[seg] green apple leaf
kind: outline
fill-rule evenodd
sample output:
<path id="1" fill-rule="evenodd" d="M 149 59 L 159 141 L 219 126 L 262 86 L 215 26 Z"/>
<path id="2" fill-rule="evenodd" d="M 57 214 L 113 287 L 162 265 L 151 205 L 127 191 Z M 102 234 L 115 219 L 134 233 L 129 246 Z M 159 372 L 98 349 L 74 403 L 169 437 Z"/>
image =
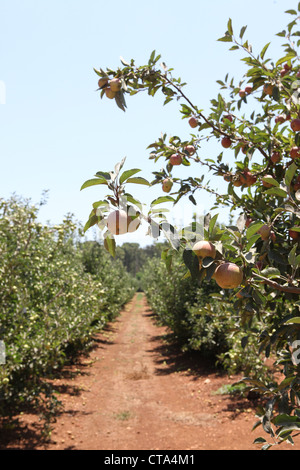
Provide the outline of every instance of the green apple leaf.
<path id="1" fill-rule="evenodd" d="M 132 169 L 124 171 L 120 177 L 119 182 L 120 180 L 120 184 L 122 184 L 129 178 L 135 174 L 141 171 L 142 170 L 138 169 L 134 168 L 136 169 Z"/>
<path id="2" fill-rule="evenodd" d="M 132 183 L 145 185 L 150 186 L 150 183 L 145 179 L 141 177 L 135 177 L 131 178 L 128 178 L 126 182 L 127 183 Z"/>
<path id="3" fill-rule="evenodd" d="M 80 190 L 82 190 L 88 187 L 90 187 L 96 185 L 108 184 L 106 179 L 104 178 L 99 178 L 101 177 L 93 179 L 88 180 L 81 186 Z"/>

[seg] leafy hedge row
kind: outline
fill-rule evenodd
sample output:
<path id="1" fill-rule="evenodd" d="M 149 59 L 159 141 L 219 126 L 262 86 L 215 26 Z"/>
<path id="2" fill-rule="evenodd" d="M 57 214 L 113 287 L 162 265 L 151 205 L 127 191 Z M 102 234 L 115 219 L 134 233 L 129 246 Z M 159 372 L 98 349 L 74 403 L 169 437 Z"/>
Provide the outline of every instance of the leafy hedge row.
<path id="1" fill-rule="evenodd" d="M 95 331 L 100 329 L 117 315 L 122 307 L 133 295 L 133 289 L 130 278 L 120 262 L 114 261 L 98 243 L 90 242 L 82 242 L 77 226 L 68 215 L 60 225 L 52 226 L 43 225 L 37 221 L 38 208 L 21 198 L 13 197 L 8 200 L 0 199 L 0 339 L 5 346 L 6 359 L 4 364 L 0 365 L 0 413 L 5 413 L 29 402 L 40 402 L 42 396 L 52 396 L 44 379 L 90 345 Z"/>
<path id="2" fill-rule="evenodd" d="M 198 350 L 205 356 L 214 359 L 216 363 L 231 373 L 237 373 L 242 371 L 246 374 L 256 378 L 266 376 L 267 372 L 263 359 L 258 353 L 257 329 L 258 325 L 257 320 L 254 321 L 253 316 L 248 317 L 246 310 L 243 319 L 236 307 L 237 297 L 231 298 L 229 294 L 223 291 L 213 282 L 200 284 L 190 277 L 186 277 L 186 269 L 180 254 L 172 259 L 172 267 L 168 270 L 163 260 L 155 259 L 148 261 L 143 273 L 143 286 L 149 304 L 161 323 L 169 328 L 182 350 Z"/>

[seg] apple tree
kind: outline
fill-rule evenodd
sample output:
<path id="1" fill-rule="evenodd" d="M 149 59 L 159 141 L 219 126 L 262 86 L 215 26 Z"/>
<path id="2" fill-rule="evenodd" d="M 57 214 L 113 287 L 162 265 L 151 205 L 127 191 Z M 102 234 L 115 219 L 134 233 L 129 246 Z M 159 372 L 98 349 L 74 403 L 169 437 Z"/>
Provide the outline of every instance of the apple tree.
<path id="1" fill-rule="evenodd" d="M 175 136 L 162 135 L 148 146 L 149 157 L 154 163 L 163 161 L 163 169 L 154 171 L 151 183 L 137 174 L 142 170 L 136 168 L 124 170 L 125 158 L 111 171 L 98 171 L 93 178 L 83 184 L 82 189 L 95 185 L 104 185 L 109 193 L 94 204 L 84 230 L 96 225 L 103 231 L 105 248 L 114 256 L 115 238 L 118 234 L 136 231 L 142 219 L 149 223 L 149 232 L 154 238 L 164 232 L 171 246 L 162 253 L 166 263 L 170 265 L 174 251 L 181 251 L 188 274 L 199 280 L 216 283 L 221 293 L 229 295 L 240 315 L 241 325 L 251 328 L 253 318 L 263 319 L 264 328 L 257 332 L 257 353 L 274 359 L 274 364 L 280 367 L 281 378 L 271 383 L 245 378 L 249 386 L 263 395 L 265 405 L 258 411 L 259 417 L 255 427 L 261 424 L 269 440 L 262 437 L 255 441 L 265 449 L 285 441 L 292 443 L 300 428 L 300 317 L 299 310 L 300 220 L 300 68 L 298 51 L 300 32 L 297 28 L 300 12 L 300 2 L 297 9 L 286 11 L 292 18 L 285 29 L 277 34 L 283 41 L 283 56 L 272 60 L 268 55 L 269 42 L 256 54 L 245 37 L 246 25 L 236 34 L 229 18 L 226 33 L 218 41 L 228 43 L 231 51 L 240 51 L 247 71 L 238 82 L 227 73 L 222 80 L 217 80 L 221 90 L 211 101 L 211 108 L 205 113 L 185 92 L 185 84 L 161 59 L 160 55 L 153 51 L 146 65 L 136 66 L 134 59 L 127 63 L 123 58 L 118 69 L 96 69 L 99 97 L 113 100 L 121 110 L 126 111 L 127 98 L 144 90 L 153 98 L 159 91 L 164 97 L 164 105 L 174 100 L 178 103 L 179 116 L 184 120 L 191 133 L 188 140 Z M 237 222 L 224 227 L 218 223 L 218 215 L 203 217 L 202 223 L 193 221 L 189 227 L 179 230 L 168 223 L 160 204 L 171 201 L 175 204 L 183 197 L 187 197 L 191 204 L 197 205 L 196 194 L 200 191 L 207 191 L 215 196 L 214 209 L 228 207 Z M 158 187 L 158 194 L 147 213 L 143 213 L 143 204 L 127 191 L 127 182 Z M 206 158 L 202 152 L 203 142 L 217 141 L 220 149 L 215 158 Z M 206 174 L 221 178 L 226 182 L 227 190 L 223 195 L 204 178 Z M 190 166 L 190 177 L 180 177 L 180 172 L 173 167 Z M 194 169 L 197 165 L 203 168 L 202 176 L 197 176 Z M 248 341 L 245 335 L 244 347 Z"/>

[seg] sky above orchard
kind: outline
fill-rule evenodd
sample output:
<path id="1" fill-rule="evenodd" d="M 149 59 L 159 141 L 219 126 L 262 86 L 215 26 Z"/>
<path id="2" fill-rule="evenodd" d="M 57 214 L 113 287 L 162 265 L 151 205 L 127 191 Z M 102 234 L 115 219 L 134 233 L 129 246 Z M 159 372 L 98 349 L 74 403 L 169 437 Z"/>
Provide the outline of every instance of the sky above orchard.
<path id="1" fill-rule="evenodd" d="M 162 56 L 161 60 L 174 69 L 173 75 L 188 83 L 184 91 L 196 105 L 208 114 L 211 100 L 220 91 L 216 80 L 223 80 L 227 72 L 238 83 L 246 70 L 241 60 L 243 56 L 239 51 L 229 52 L 228 44 L 216 41 L 226 32 L 228 18 L 232 19 L 233 29 L 237 36 L 242 26 L 248 25 L 245 37 L 252 45 L 254 54 L 258 55 L 266 43 L 272 41 L 267 55 L 275 60 L 282 55 L 281 39 L 276 36 L 292 18 L 284 12 L 288 9 L 297 9 L 298 1 L 274 0 L 213 0 L 209 2 L 202 0 L 154 0 L 150 2 L 85 0 L 2 0 L 0 10 L 0 82 L 1 86 L 0 123 L 1 132 L 0 147 L 1 162 L 0 181 L 0 197 L 7 198 L 14 193 L 39 204 L 43 190 L 48 190 L 48 203 L 40 209 L 39 219 L 44 223 L 59 224 L 67 213 L 73 213 L 75 219 L 84 224 L 88 218 L 93 202 L 103 198 L 107 192 L 103 185 L 80 191 L 81 184 L 100 170 L 111 171 L 115 164 L 126 156 L 125 169 L 141 168 L 140 174 L 151 181 L 153 172 L 163 168 L 163 161 L 154 162 L 148 159 L 150 151 L 146 147 L 159 138 L 162 132 L 188 139 L 191 131 L 186 120 L 182 120 L 177 101 L 162 107 L 163 97 L 158 95 L 153 99 L 142 93 L 126 98 L 128 108 L 125 113 L 118 108 L 113 100 L 100 99 L 97 91 L 97 77 L 92 68 L 121 67 L 120 55 L 126 60 L 135 59 L 136 65 L 146 65 L 153 49 Z M 204 191 L 198 191 L 196 208 L 187 200 L 182 200 L 176 210 L 172 210 L 172 222 L 187 225 L 194 212 L 200 215 L 210 210 L 214 200 Z M 148 206 L 153 199 L 163 194 L 158 186 L 148 188 L 131 184 L 127 190 Z M 120 236 L 116 243 L 131 241 L 146 245 L 153 241 L 145 236 L 146 227 L 142 226 L 135 234 Z M 176 167 L 173 176 L 202 175 L 205 170 L 201 165 L 187 168 Z M 225 183 L 211 176 L 209 183 L 221 192 L 226 191 Z M 220 153 L 220 145 L 216 140 L 204 157 L 214 157 Z M 227 223 L 228 211 L 219 209 L 219 221 Z M 96 230 L 87 233 L 88 238 L 100 237 Z M 225 150 L 229 158 L 231 150 Z"/>

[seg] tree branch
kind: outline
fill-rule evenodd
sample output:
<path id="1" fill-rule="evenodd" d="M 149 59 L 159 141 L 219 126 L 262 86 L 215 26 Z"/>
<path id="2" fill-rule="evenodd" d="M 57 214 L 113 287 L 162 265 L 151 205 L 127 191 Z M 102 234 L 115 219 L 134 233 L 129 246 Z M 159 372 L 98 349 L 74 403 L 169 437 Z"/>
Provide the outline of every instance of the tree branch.
<path id="1" fill-rule="evenodd" d="M 300 295 L 300 288 L 289 286 L 283 286 L 274 281 L 273 281 L 262 276 L 258 274 L 254 273 L 253 272 L 254 276 L 255 276 L 261 279 L 262 281 L 263 282 L 273 288 L 282 292 L 291 293 Z"/>
<path id="2" fill-rule="evenodd" d="M 166 76 L 161 74 L 161 78 L 165 79 L 169 85 L 173 86 L 183 99 L 187 101 L 192 108 L 193 108 L 200 118 L 202 118 L 215 132 L 220 134 L 221 135 L 232 138 L 232 135 L 215 126 L 214 123 L 208 120 L 205 115 L 202 114 L 197 108 L 176 84 Z M 257 149 L 268 161 L 269 159 L 268 155 L 261 146 L 256 146 Z M 235 137 L 235 140 L 239 142 L 245 142 L 245 138 L 241 137 Z"/>

